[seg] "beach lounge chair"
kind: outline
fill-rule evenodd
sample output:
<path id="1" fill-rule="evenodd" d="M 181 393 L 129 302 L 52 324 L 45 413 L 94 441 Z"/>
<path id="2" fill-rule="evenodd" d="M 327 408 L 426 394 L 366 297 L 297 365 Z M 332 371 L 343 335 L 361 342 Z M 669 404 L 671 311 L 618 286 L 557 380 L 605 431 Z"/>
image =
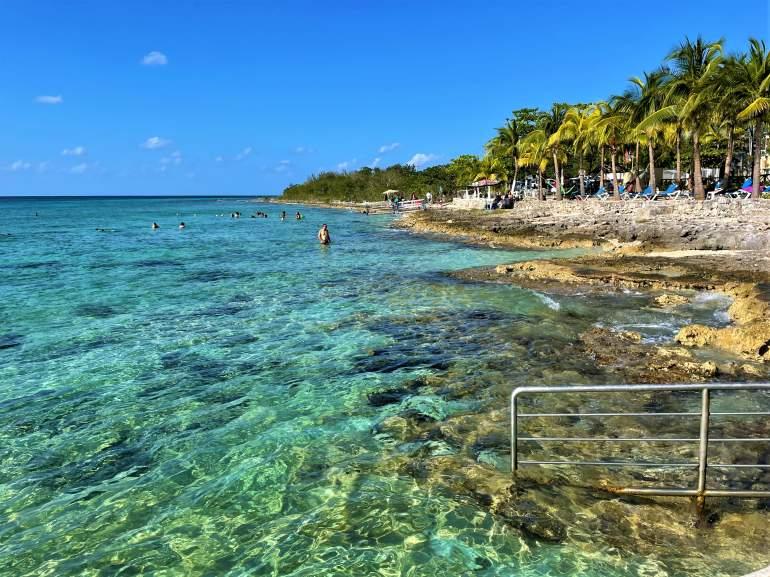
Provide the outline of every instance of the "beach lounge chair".
<path id="1" fill-rule="evenodd" d="M 593 194 L 593 197 L 601 200 L 605 200 L 609 198 L 609 194 L 604 186 L 603 186 L 599 188 L 597 192 Z"/>
<path id="2" fill-rule="evenodd" d="M 649 185 L 637 196 L 645 200 L 653 200 L 657 197 L 658 193 L 659 192 L 653 192 L 652 188 Z"/>
<path id="3" fill-rule="evenodd" d="M 744 182 L 738 190 L 733 191 L 730 193 L 733 198 L 744 200 L 750 198 L 752 193 L 753 187 L 753 178 L 749 176 Z"/>
<path id="4" fill-rule="evenodd" d="M 709 200 L 714 200 L 716 197 L 724 192 L 724 186 L 722 180 L 716 182 L 714 190 L 707 192 L 707 196 Z"/>
<path id="5" fill-rule="evenodd" d="M 671 183 L 665 190 L 657 192 L 653 199 L 659 198 L 666 199 L 675 199 L 680 197 L 683 193 L 679 188 L 676 183 Z"/>

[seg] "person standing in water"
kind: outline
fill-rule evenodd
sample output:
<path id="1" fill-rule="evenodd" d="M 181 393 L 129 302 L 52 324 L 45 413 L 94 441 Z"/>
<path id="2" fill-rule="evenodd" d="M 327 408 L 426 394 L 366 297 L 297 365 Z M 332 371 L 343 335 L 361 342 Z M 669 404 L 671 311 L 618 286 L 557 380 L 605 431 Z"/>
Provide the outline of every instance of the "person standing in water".
<path id="1" fill-rule="evenodd" d="M 301 212 L 297 211 L 295 216 L 296 220 L 301 220 L 302 218 Z"/>
<path id="2" fill-rule="evenodd" d="M 330 244 L 331 240 L 327 225 L 323 224 L 317 235 L 320 243 L 323 245 L 327 245 Z"/>
<path id="3" fill-rule="evenodd" d="M 286 217 L 286 212 L 284 209 L 281 213 L 281 220 L 284 221 Z"/>
<path id="4" fill-rule="evenodd" d="M 184 222 L 180 222 L 179 227 L 180 230 L 185 229 L 186 226 Z"/>
<path id="5" fill-rule="evenodd" d="M 158 229 L 159 229 L 159 225 L 155 222 L 152 223 L 152 228 L 153 230 Z"/>

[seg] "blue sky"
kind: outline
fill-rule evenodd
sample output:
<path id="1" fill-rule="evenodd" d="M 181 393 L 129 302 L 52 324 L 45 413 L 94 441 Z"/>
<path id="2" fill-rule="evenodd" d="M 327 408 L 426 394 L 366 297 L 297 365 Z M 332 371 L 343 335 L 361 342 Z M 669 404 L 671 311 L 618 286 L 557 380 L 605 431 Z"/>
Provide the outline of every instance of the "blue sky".
<path id="1" fill-rule="evenodd" d="M 444 162 L 461 153 L 476 153 L 515 107 L 549 106 L 552 101 L 587 102 L 624 90 L 627 78 L 657 66 L 668 51 L 686 36 L 725 37 L 728 50 L 742 50 L 749 35 L 768 38 L 768 0 L 631 1 L 444 1 L 288 0 L 283 1 L 211 0 L 105 2 L 101 0 L 0 0 L 0 195 L 195 194 L 278 194 L 286 186 L 321 171 L 414 161 L 418 166 Z"/>

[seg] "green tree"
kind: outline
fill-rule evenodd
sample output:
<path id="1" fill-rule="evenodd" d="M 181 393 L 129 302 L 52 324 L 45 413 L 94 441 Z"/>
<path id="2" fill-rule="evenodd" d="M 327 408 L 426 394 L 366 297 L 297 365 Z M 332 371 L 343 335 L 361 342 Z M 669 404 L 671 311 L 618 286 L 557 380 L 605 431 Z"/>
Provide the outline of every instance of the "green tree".
<path id="1" fill-rule="evenodd" d="M 702 130 L 708 121 L 718 96 L 717 85 L 715 81 L 719 73 L 722 60 L 722 42 L 706 42 L 699 36 L 694 42 L 688 38 L 668 55 L 667 60 L 673 64 L 673 72 L 666 96 L 666 103 L 677 115 L 684 129 L 689 130 L 692 144 L 692 153 L 694 196 L 696 200 L 706 199 L 702 176 L 701 149 L 700 139 Z"/>
<path id="2" fill-rule="evenodd" d="M 752 198 L 759 199 L 760 193 L 761 141 L 764 123 L 770 112 L 770 56 L 763 41 L 751 37 L 748 54 L 739 60 L 735 75 L 736 87 L 735 95 L 744 106 L 738 116 L 739 120 L 753 122 L 753 169 L 752 173 L 753 183 Z"/>

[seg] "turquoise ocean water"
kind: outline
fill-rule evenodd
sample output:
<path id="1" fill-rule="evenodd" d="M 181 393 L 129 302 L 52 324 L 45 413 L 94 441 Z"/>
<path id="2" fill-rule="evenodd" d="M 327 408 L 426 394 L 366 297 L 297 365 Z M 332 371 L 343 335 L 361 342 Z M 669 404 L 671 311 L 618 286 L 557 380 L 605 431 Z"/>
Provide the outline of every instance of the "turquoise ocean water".
<path id="1" fill-rule="evenodd" d="M 252 204 L 241 199 L 0 199 L 0 576 L 17 576 L 464 575 L 666 575 L 665 563 L 628 552 L 586 553 L 576 545 L 541 543 L 512 529 L 474 502 L 382 464 L 405 449 L 377 431 L 377 424 L 399 408 L 371 406 L 366 395 L 427 376 L 444 374 L 496 383 L 500 395 L 469 395 L 440 405 L 447 415 L 471 413 L 493 404 L 505 407 L 504 392 L 553 370 L 581 371 L 577 361 L 556 356 L 539 365 L 508 346 L 525 333 L 532 343 L 573 339 L 576 332 L 597 323 L 640 330 L 649 341 L 669 337 L 677 327 L 694 319 L 718 325 L 722 303 L 700 302 L 679 319 L 650 310 L 629 314 L 639 296 L 605 299 L 550 297 L 510 286 L 469 283 L 448 278 L 447 271 L 550 254 L 501 251 L 419 238 L 389 227 L 390 218 L 302 207 L 305 220 L 279 219 L 280 206 Z M 314 237 L 321 223 L 328 223 L 334 244 L 321 248 Z M 267 210 L 269 219 L 248 218 L 255 210 Z M 488 467 L 505 468 L 503 455 Z"/>

